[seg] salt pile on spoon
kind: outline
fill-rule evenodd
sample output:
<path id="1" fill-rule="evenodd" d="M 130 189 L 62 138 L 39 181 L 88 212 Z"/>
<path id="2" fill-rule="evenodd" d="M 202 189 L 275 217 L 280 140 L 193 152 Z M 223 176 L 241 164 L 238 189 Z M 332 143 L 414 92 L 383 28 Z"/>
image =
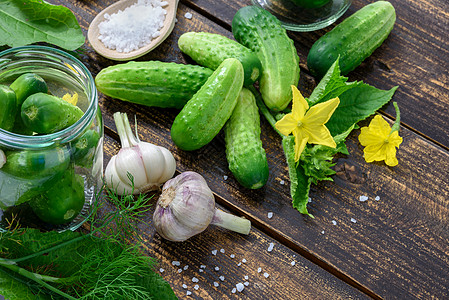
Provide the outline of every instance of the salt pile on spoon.
<path id="1" fill-rule="evenodd" d="M 152 40 L 160 35 L 160 30 L 163 26 L 167 11 L 163 8 L 168 4 L 166 1 L 152 0 L 139 0 L 136 4 L 132 5 L 125 9 L 111 15 L 107 14 L 104 15 L 105 20 L 99 24 L 99 40 L 108 48 L 121 53 L 127 53 L 138 49 L 150 43 Z"/>

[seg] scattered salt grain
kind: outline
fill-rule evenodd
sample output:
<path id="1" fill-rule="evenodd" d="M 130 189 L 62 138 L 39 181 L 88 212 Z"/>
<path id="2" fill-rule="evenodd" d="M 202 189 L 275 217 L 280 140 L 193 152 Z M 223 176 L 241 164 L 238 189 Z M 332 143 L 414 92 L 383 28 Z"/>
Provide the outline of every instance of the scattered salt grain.
<path id="1" fill-rule="evenodd" d="M 215 282 L 213 283 L 215 287 L 218 287 L 219 285 L 219 283 L 217 282 Z"/>
<path id="2" fill-rule="evenodd" d="M 290 264 L 292 265 L 290 266 L 295 266 L 296 262 L 294 261 L 293 260 Z"/>
<path id="3" fill-rule="evenodd" d="M 187 289 L 188 286 L 185 284 L 184 284 L 181 286 L 185 289 Z"/>
<path id="4" fill-rule="evenodd" d="M 213 269 L 215 269 L 215 271 L 219 271 L 221 269 L 217 266 Z"/>
<path id="5" fill-rule="evenodd" d="M 197 283 L 194 287 L 195 290 L 198 290 L 199 289 L 199 285 Z"/>
<path id="6" fill-rule="evenodd" d="M 222 281 L 224 281 L 225 277 L 223 275 L 218 278 Z"/>
<path id="7" fill-rule="evenodd" d="M 244 288 L 244 284 L 242 283 L 237 283 L 236 286 L 236 288 L 238 292 L 242 292 Z"/>
<path id="8" fill-rule="evenodd" d="M 197 283 L 195 282 L 199 282 L 199 279 L 195 277 L 193 277 L 192 280 L 192 282 Z"/>
<path id="9" fill-rule="evenodd" d="M 213 250 L 212 253 L 214 255 L 216 255 L 218 251 L 217 250 Z"/>
<path id="10" fill-rule="evenodd" d="M 244 277 L 245 280 L 248 280 L 249 277 L 246 275 Z"/>
<path id="11" fill-rule="evenodd" d="M 259 267 L 257 271 L 259 273 L 261 273 L 262 269 L 262 268 Z"/>
<path id="12" fill-rule="evenodd" d="M 321 235 L 322 233 L 324 236 L 325 231 L 323 231 L 325 230 L 321 231 Z"/>
<path id="13" fill-rule="evenodd" d="M 237 266 L 241 266 L 242 263 L 240 261 L 237 265 Z"/>
<path id="14" fill-rule="evenodd" d="M 334 220 L 332 220 L 332 224 L 335 225 L 337 225 L 337 222 Z"/>
<path id="15" fill-rule="evenodd" d="M 381 200 L 380 199 L 380 196 L 376 196 L 375 199 L 377 201 Z"/>
<path id="16" fill-rule="evenodd" d="M 368 200 L 368 196 L 365 196 L 363 195 L 359 197 L 359 201 L 362 202 L 364 202 Z"/>
<path id="17" fill-rule="evenodd" d="M 357 219 L 352 218 L 351 217 L 351 222 L 354 223 L 358 222 L 355 220 Z"/>
<path id="18" fill-rule="evenodd" d="M 246 263 L 247 261 L 244 257 L 242 260 L 242 263 Z"/>
<path id="19" fill-rule="evenodd" d="M 272 251 L 274 247 L 274 243 L 270 243 L 268 248 L 267 251 L 270 252 Z"/>
<path id="20" fill-rule="evenodd" d="M 182 271 L 182 269 L 178 269 L 178 271 L 176 272 L 181 273 Z"/>
<path id="21" fill-rule="evenodd" d="M 224 180 L 227 180 L 228 178 L 227 174 L 226 176 L 225 174 L 223 177 Z"/>
<path id="22" fill-rule="evenodd" d="M 236 293 L 236 288 L 233 288 L 231 292 L 234 293 Z"/>
<path id="23" fill-rule="evenodd" d="M 235 258 L 235 256 L 236 255 L 232 254 L 231 253 L 230 258 L 234 259 L 232 258 Z"/>
<path id="24" fill-rule="evenodd" d="M 184 269 L 185 270 L 187 270 L 189 266 L 188 265 L 184 266 L 183 270 Z"/>
<path id="25" fill-rule="evenodd" d="M 267 216 L 270 220 L 273 216 L 273 212 L 268 212 Z"/>
<path id="26" fill-rule="evenodd" d="M 244 284 L 245 286 L 249 286 L 249 282 L 247 281 L 245 281 Z"/>
<path id="27" fill-rule="evenodd" d="M 202 269 L 197 270 L 202 273 L 203 272 L 205 271 Z"/>
<path id="28" fill-rule="evenodd" d="M 220 249 L 220 253 L 225 253 L 225 249 L 221 248 L 223 249 Z"/>
<path id="29" fill-rule="evenodd" d="M 192 294 L 190 291 L 187 291 L 186 294 L 188 296 Z"/>
<path id="30" fill-rule="evenodd" d="M 264 274 L 263 274 L 265 278 L 268 278 L 270 275 L 269 274 L 265 272 Z"/>
<path id="31" fill-rule="evenodd" d="M 308 199 L 309 204 L 311 201 L 312 203 L 312 200 L 310 196 Z"/>
<path id="32" fill-rule="evenodd" d="M 172 261 L 172 265 L 175 266 L 180 266 L 180 262 L 178 261 Z"/>
<path id="33" fill-rule="evenodd" d="M 160 270 L 160 273 L 163 273 L 165 270 L 162 268 L 160 268 L 159 272 Z"/>
<path id="34" fill-rule="evenodd" d="M 201 265 L 200 268 L 205 269 L 206 267 L 206 265 Z"/>
<path id="35" fill-rule="evenodd" d="M 192 14 L 188 12 L 186 13 L 185 14 L 185 18 L 190 19 L 192 19 Z"/>
<path id="36" fill-rule="evenodd" d="M 284 185 L 285 183 L 284 179 L 283 181 L 282 179 L 280 182 L 281 185 Z"/>
<path id="37" fill-rule="evenodd" d="M 104 20 L 99 25 L 99 35 L 98 39 L 108 48 L 121 53 L 127 53 L 138 49 L 150 43 L 152 40 L 160 35 L 160 30 L 163 26 L 167 11 L 163 8 L 168 4 L 166 1 L 154 0 L 138 0 L 138 2 L 128 7 L 113 14 L 104 14 Z"/>

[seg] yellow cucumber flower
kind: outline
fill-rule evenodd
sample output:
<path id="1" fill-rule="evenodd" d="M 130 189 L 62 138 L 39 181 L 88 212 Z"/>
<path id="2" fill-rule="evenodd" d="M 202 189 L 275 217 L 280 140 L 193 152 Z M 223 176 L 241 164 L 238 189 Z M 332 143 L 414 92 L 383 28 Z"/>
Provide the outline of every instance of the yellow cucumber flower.
<path id="1" fill-rule="evenodd" d="M 397 113 L 396 121 L 392 129 L 382 116 L 376 115 L 371 121 L 368 127 L 361 128 L 361 132 L 358 138 L 362 146 L 364 146 L 364 157 L 367 163 L 375 161 L 384 161 L 389 166 L 395 166 L 399 163 L 396 157 L 396 150 L 402 142 L 402 137 L 399 136 L 399 110 L 397 107 L 396 103 L 394 103 Z"/>
<path id="2" fill-rule="evenodd" d="M 292 112 L 286 115 L 275 124 L 275 128 L 282 134 L 286 136 L 293 132 L 295 139 L 295 161 L 299 160 L 301 154 L 307 143 L 324 145 L 335 148 L 336 144 L 327 127 L 324 125 L 330 118 L 340 102 L 339 97 L 315 105 L 310 108 L 307 102 L 296 87 L 292 85 L 293 99 Z"/>
<path id="3" fill-rule="evenodd" d="M 67 93 L 61 98 L 64 100 L 69 103 L 74 104 L 72 105 L 76 105 L 78 101 L 78 93 L 75 92 L 73 95 L 71 95 L 68 93 Z"/>

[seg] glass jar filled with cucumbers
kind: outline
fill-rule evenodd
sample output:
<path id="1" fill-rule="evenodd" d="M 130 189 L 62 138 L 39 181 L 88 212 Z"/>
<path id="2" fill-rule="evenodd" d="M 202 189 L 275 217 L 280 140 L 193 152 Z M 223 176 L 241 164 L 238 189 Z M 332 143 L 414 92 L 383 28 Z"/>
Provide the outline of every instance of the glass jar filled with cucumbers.
<path id="1" fill-rule="evenodd" d="M 40 228 L 44 230 L 75 230 L 85 221 L 89 214 L 96 195 L 102 183 L 103 163 L 103 123 L 94 80 L 88 69 L 77 59 L 64 51 L 44 46 L 26 46 L 6 50 L 0 53 L 0 230 L 7 230 L 15 226 Z"/>

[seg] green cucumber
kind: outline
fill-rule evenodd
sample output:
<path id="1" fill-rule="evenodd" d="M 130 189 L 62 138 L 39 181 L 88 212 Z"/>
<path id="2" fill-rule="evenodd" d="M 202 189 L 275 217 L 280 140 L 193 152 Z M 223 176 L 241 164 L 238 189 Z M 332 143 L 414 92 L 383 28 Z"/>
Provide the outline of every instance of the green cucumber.
<path id="1" fill-rule="evenodd" d="M 88 129 L 78 138 L 74 140 L 71 144 L 72 154 L 72 159 L 76 165 L 81 166 L 88 167 L 92 164 L 94 155 L 99 141 L 100 141 L 100 134 L 96 131 L 92 129 Z"/>
<path id="2" fill-rule="evenodd" d="M 236 58 L 241 62 L 244 70 L 244 85 L 247 86 L 254 84 L 258 79 L 261 73 L 262 66 L 260 61 L 256 54 L 246 47 L 237 42 L 222 35 L 205 32 L 189 32 L 182 34 L 178 40 L 178 45 L 181 51 L 189 56 L 199 64 L 214 70 L 219 66 L 224 59 L 229 58 Z"/>
<path id="3" fill-rule="evenodd" d="M 184 150 L 195 150 L 200 148 L 210 142 L 219 132 L 231 115 L 234 108 L 237 102 L 238 96 L 242 88 L 244 75 L 242 65 L 239 60 L 233 58 L 229 58 L 224 60 L 195 95 L 187 103 L 174 120 L 171 130 L 171 138 L 178 147 Z"/>
<path id="4" fill-rule="evenodd" d="M 267 157 L 260 138 L 261 129 L 260 128 L 260 117 L 254 94 L 250 90 L 243 88 L 240 93 L 236 106 L 230 118 L 227 122 L 224 129 L 225 134 L 226 152 L 229 168 L 239 183 L 247 188 L 254 189 L 261 188 L 267 182 L 269 173 L 268 166 Z"/>
<path id="5" fill-rule="evenodd" d="M 105 95 L 114 98 L 142 105 L 166 108 L 174 108 L 181 109 L 185 104 L 200 88 L 206 81 L 213 71 L 209 69 L 200 66 L 171 63 L 156 61 L 129 62 L 108 67 L 100 71 L 96 77 L 95 82 L 98 90 Z"/>
<path id="6" fill-rule="evenodd" d="M 5 85 L 0 85 L 0 128 L 9 131 L 13 128 L 17 111 L 16 99 L 16 95 L 14 91 L 9 87 Z"/>
<path id="7" fill-rule="evenodd" d="M 22 119 L 27 128 L 41 134 L 47 134 L 59 131 L 72 125 L 82 117 L 84 113 L 80 108 L 58 97 L 52 95 L 41 93 L 35 93 L 27 98 L 22 105 L 21 114 Z"/>
<path id="8" fill-rule="evenodd" d="M 310 9 L 314 9 L 319 8 L 327 4 L 330 0 L 289 0 L 292 2 L 301 7 Z"/>
<path id="9" fill-rule="evenodd" d="M 310 49 L 307 59 L 307 64 L 310 71 L 313 75 L 319 78 L 323 77 L 334 62 L 339 56 L 339 63 L 341 74 L 345 75 L 357 67 L 379 47 L 388 36 L 393 28 L 396 18 L 395 10 L 391 3 L 384 1 L 377 1 L 366 6 L 354 13 L 316 41 Z"/>
<path id="10" fill-rule="evenodd" d="M 288 36 L 278 19 L 270 13 L 262 8 L 257 6 L 247 6 L 238 10 L 232 21 L 232 31 L 236 40 L 256 53 L 262 64 L 262 72 L 259 82 L 260 90 L 263 99 L 268 108 L 274 111 L 281 111 L 285 109 L 292 99 L 291 85 L 297 86 L 299 81 L 299 58 L 293 42 Z"/>
<path id="11" fill-rule="evenodd" d="M 17 99 L 17 111 L 20 112 L 21 107 L 26 98 L 33 94 L 41 92 L 44 93 L 48 93 L 48 87 L 44 79 L 40 76 L 34 73 L 24 73 L 17 78 L 11 83 L 10 87 L 15 91 Z M 21 118 L 20 113 L 17 114 L 15 118 L 15 123 L 12 131 L 19 134 L 30 135 L 34 132 L 26 127 Z"/>

